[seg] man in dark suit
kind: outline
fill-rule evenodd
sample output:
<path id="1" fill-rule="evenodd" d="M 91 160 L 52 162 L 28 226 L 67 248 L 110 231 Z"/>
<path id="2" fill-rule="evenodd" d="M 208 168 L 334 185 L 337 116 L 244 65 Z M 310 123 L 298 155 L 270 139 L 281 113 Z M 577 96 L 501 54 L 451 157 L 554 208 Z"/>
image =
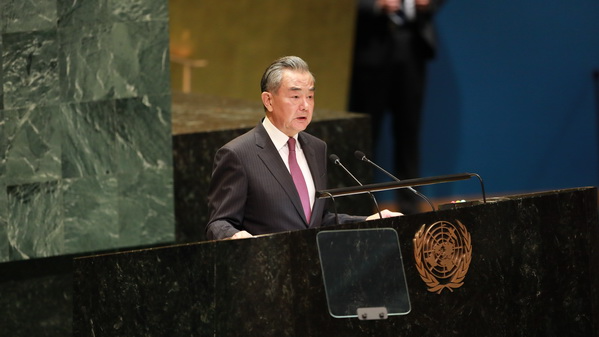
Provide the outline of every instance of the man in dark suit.
<path id="1" fill-rule="evenodd" d="M 326 189 L 327 173 L 326 169 L 327 155 L 326 145 L 322 140 L 303 132 L 311 121 L 314 105 L 314 78 L 305 62 L 300 57 L 291 56 L 278 59 L 267 68 L 261 80 L 261 96 L 267 116 L 255 128 L 233 140 L 219 149 L 216 155 L 208 197 L 211 215 L 206 228 L 207 239 L 241 238 L 264 234 L 330 225 L 335 222 L 335 215 L 325 210 L 325 200 L 315 199 L 315 191 Z M 379 218 L 378 213 L 369 217 L 339 214 L 339 223 L 355 222 Z M 383 217 L 397 216 L 401 214 L 386 210 L 381 212 Z"/>
<path id="2" fill-rule="evenodd" d="M 358 13 L 356 25 L 354 53 L 349 111 L 369 113 L 372 121 L 372 130 L 379 130 L 382 118 L 387 111 L 391 117 L 393 156 L 396 176 L 402 179 L 418 178 L 419 174 L 419 144 L 421 112 L 425 89 L 426 63 L 435 55 L 436 41 L 432 18 L 443 0 L 358 0 Z M 399 189 L 397 193 L 400 210 L 404 213 L 418 212 L 416 195 L 405 189 Z M 381 144 L 381 140 L 375 137 L 372 142 L 376 145 Z"/>

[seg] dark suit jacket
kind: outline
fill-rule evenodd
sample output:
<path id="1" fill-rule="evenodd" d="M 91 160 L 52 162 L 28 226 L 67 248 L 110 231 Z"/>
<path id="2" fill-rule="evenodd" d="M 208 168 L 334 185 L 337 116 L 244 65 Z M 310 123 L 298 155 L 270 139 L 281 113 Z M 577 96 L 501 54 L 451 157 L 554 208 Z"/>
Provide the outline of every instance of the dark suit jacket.
<path id="1" fill-rule="evenodd" d="M 254 235 L 296 230 L 335 224 L 335 215 L 326 211 L 326 199 L 316 199 L 313 206 L 311 220 L 308 224 L 303 213 L 301 201 L 289 172 L 261 122 L 255 128 L 231 141 L 218 150 L 215 158 L 208 199 L 211 214 L 206 229 L 207 239 L 220 239 L 228 237 L 241 230 L 245 230 Z M 325 142 L 304 132 L 300 132 L 298 138 L 313 177 L 316 190 L 326 189 L 327 183 L 327 150 Z M 339 223 L 365 221 L 366 217 L 339 214 Z"/>

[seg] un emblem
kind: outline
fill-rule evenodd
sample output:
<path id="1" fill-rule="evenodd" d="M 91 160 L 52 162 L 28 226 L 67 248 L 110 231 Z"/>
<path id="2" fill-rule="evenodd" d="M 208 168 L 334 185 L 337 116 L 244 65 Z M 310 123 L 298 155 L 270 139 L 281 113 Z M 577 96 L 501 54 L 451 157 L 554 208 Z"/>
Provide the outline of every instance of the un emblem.
<path id="1" fill-rule="evenodd" d="M 439 294 L 446 288 L 451 291 L 462 286 L 471 261 L 472 253 L 471 237 L 464 225 L 459 221 L 457 221 L 457 226 L 448 221 L 440 221 L 431 225 L 427 228 L 424 224 L 414 237 L 414 255 L 417 269 L 422 279 L 428 285 L 428 291 Z"/>

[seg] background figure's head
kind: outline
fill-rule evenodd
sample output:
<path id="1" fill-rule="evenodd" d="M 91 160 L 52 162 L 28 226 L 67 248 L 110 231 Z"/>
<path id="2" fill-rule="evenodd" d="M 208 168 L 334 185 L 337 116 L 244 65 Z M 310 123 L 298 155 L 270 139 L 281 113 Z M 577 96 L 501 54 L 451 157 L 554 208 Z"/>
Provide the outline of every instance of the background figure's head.
<path id="1" fill-rule="evenodd" d="M 264 72 L 261 82 L 261 96 L 267 118 L 271 121 L 273 125 L 288 136 L 292 137 L 307 127 L 311 121 L 314 105 L 314 84 L 315 80 L 313 75 L 310 71 L 306 62 L 296 56 L 285 56 L 273 62 Z"/>

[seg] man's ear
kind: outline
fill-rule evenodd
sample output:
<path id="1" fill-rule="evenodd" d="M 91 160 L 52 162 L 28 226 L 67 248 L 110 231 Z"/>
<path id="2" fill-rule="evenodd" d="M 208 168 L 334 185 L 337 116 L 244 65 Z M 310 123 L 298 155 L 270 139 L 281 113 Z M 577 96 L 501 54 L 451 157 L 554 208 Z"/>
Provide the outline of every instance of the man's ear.
<path id="1" fill-rule="evenodd" d="M 268 92 L 262 92 L 261 97 L 263 104 L 269 112 L 272 111 L 272 94 Z"/>

